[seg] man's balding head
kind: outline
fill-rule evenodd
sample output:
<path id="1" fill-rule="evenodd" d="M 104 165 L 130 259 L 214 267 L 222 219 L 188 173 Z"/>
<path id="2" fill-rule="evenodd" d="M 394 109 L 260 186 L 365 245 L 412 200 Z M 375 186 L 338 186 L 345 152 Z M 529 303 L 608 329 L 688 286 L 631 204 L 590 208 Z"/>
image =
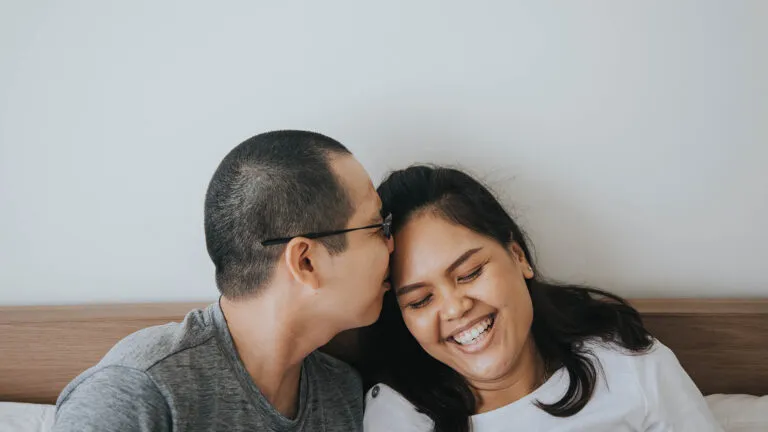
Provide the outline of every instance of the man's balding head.
<path id="1" fill-rule="evenodd" d="M 283 249 L 281 245 L 261 246 L 263 240 L 320 231 L 324 231 L 344 228 L 354 211 L 347 191 L 331 168 L 331 162 L 335 157 L 350 156 L 348 149 L 339 142 L 318 133 L 290 130 L 270 132 L 254 136 L 237 146 L 223 159 L 210 181 L 205 200 L 205 233 L 208 252 L 216 268 L 217 287 L 224 296 L 234 299 L 254 294 L 269 281 Z M 331 253 L 342 253 L 346 247 L 346 236 L 333 236 L 319 239 Z"/>

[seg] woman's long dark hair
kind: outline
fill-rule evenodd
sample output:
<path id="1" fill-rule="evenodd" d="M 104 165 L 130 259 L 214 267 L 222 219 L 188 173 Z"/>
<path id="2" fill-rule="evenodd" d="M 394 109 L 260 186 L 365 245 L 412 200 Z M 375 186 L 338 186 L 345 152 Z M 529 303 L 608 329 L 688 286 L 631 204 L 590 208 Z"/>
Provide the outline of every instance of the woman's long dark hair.
<path id="1" fill-rule="evenodd" d="M 639 313 L 620 297 L 595 288 L 548 283 L 535 277 L 527 282 L 533 306 L 532 337 L 549 373 L 564 366 L 571 383 L 562 399 L 550 405 L 537 402 L 537 406 L 553 416 L 567 417 L 579 412 L 591 398 L 596 384 L 599 364 L 584 347 L 584 339 L 598 338 L 631 352 L 643 352 L 651 346 L 653 339 L 642 323 Z M 383 382 L 396 390 L 434 421 L 436 432 L 469 432 L 469 419 L 476 411 L 477 401 L 467 381 L 457 372 L 432 357 L 424 351 L 405 326 L 396 298 L 391 290 L 385 294 L 381 316 L 375 324 L 364 331 L 362 337 L 363 359 L 362 370 L 368 387 L 378 382 Z M 506 246 L 515 242 L 521 247 L 535 274 L 535 264 L 523 233 L 492 193 L 479 182 L 461 171 L 449 168 L 424 166 L 414 166 L 391 173 L 378 189 L 385 212 L 393 214 L 393 229 L 396 234 L 415 212 L 425 210 L 434 211 L 447 220 L 493 239 Z"/>

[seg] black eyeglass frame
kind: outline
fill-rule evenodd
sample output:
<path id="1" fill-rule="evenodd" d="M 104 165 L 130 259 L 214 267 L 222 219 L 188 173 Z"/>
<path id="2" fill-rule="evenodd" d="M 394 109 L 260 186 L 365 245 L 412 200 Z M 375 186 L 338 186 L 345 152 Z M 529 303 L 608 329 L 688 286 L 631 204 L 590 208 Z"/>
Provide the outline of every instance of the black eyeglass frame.
<path id="1" fill-rule="evenodd" d="M 263 247 L 287 243 L 293 239 L 299 237 L 314 239 L 347 233 L 359 230 L 377 228 L 381 228 L 386 239 L 391 238 L 392 234 L 391 228 L 392 226 L 392 217 L 391 213 L 387 215 L 382 223 L 374 224 L 361 227 L 330 231 L 309 233 L 287 237 L 278 238 L 265 240 L 260 243 Z"/>

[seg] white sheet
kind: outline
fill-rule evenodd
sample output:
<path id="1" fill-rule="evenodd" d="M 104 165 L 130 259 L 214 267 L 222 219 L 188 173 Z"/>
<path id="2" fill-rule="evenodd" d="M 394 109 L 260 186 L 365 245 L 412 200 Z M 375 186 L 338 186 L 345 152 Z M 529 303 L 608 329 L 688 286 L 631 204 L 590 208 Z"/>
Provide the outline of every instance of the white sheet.
<path id="1" fill-rule="evenodd" d="M 53 424 L 55 409 L 54 405 L 45 405 L 21 403 L 0 402 L 0 432 L 47 432 L 51 430 Z"/>
<path id="2" fill-rule="evenodd" d="M 718 394 L 705 397 L 707 402 L 714 415 L 724 428 L 726 432 L 768 432 L 768 396 L 759 397 L 746 395 L 726 395 Z M 0 402 L 0 432 L 48 432 L 52 427 L 55 409 L 54 405 L 43 405 L 20 403 Z"/>
<path id="3" fill-rule="evenodd" d="M 715 394 L 706 397 L 707 402 L 713 414 L 727 432 L 764 432 L 768 431 L 768 395 L 760 397 L 747 395 L 733 395 Z"/>

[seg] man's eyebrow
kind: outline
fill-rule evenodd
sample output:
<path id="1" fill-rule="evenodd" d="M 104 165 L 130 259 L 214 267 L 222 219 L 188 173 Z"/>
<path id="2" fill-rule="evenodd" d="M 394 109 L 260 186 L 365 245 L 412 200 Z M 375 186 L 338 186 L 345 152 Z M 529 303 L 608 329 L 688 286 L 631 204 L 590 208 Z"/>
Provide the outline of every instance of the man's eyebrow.
<path id="1" fill-rule="evenodd" d="M 375 224 L 380 223 L 382 222 L 384 217 L 382 213 L 383 209 L 379 209 L 369 220 L 370 224 Z"/>
<path id="2" fill-rule="evenodd" d="M 482 250 L 482 246 L 477 248 L 474 248 L 467 251 L 457 258 L 452 264 L 448 266 L 446 270 L 446 274 L 450 273 L 460 266 L 476 253 Z M 395 290 L 396 296 L 401 296 L 418 289 L 427 285 L 423 282 L 418 282 L 400 287 Z"/>

